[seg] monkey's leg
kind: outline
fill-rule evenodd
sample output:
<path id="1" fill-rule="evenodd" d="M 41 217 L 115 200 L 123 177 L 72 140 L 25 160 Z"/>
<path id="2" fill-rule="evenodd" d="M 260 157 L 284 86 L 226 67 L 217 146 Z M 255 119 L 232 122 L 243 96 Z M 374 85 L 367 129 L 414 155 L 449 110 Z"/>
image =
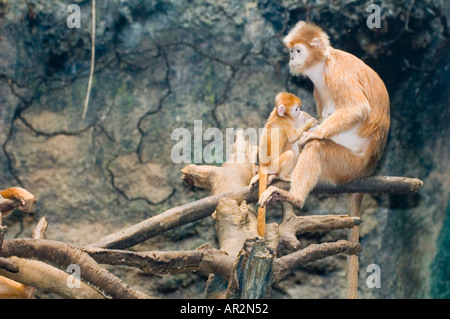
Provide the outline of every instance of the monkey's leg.
<path id="1" fill-rule="evenodd" d="M 319 164 L 320 155 L 315 147 L 306 147 L 316 141 L 312 141 L 305 146 L 300 155 L 291 177 L 291 189 L 289 192 L 272 186 L 267 189 L 260 197 L 259 202 L 259 206 L 263 207 L 269 203 L 283 201 L 287 201 L 298 207 L 302 207 L 304 203 L 304 199 L 309 192 L 316 184 L 320 173 L 320 162 Z M 308 186 L 304 188 L 298 187 L 298 181 L 296 180 L 300 174 L 303 175 L 303 179 L 308 182 L 300 184 Z M 299 168 L 303 158 L 308 161 L 309 165 L 300 169 Z M 312 187 L 308 185 L 313 184 Z"/>
<path id="2" fill-rule="evenodd" d="M 270 185 L 274 182 L 278 180 L 282 180 L 290 182 L 290 176 L 289 179 L 282 179 L 276 174 L 269 174 L 271 175 L 268 175 L 266 186 Z M 255 175 L 252 179 L 251 183 L 250 184 L 250 192 L 252 192 L 257 188 L 255 187 L 259 187 L 259 175 Z"/>
<path id="3" fill-rule="evenodd" d="M 249 187 L 250 187 L 250 192 L 252 192 L 256 187 L 259 183 L 259 174 L 256 175 L 251 179 Z"/>
<path id="4" fill-rule="evenodd" d="M 258 204 L 259 204 L 259 207 L 264 207 L 269 203 L 274 202 L 287 201 L 292 203 L 296 206 L 301 206 L 299 205 L 301 204 L 296 202 L 296 198 L 288 191 L 279 188 L 274 186 L 271 186 L 267 188 L 267 189 L 260 197 Z"/>
<path id="5" fill-rule="evenodd" d="M 355 154 L 347 148 L 330 140 L 313 140 L 308 143 L 300 154 L 297 164 L 293 172 L 290 192 L 292 193 L 298 203 L 304 203 L 309 193 L 316 185 L 320 181 L 335 184 L 347 182 L 361 176 L 365 170 L 364 156 L 359 156 Z"/>
<path id="6" fill-rule="evenodd" d="M 309 193 L 319 181 L 338 183 L 346 182 L 361 176 L 364 171 L 364 161 L 363 157 L 356 155 L 346 148 L 329 140 L 312 140 L 306 144 L 300 155 L 291 177 L 291 188 L 289 192 L 280 189 L 269 187 L 262 195 L 259 202 L 260 206 L 264 206 L 270 202 L 287 201 L 291 202 L 295 206 L 302 207 Z"/>
<path id="7" fill-rule="evenodd" d="M 294 152 L 291 150 L 289 150 L 282 153 L 279 158 L 279 168 L 280 166 L 279 175 L 279 179 L 283 180 L 284 181 L 291 181 L 291 174 L 296 164 Z"/>
<path id="8" fill-rule="evenodd" d="M 295 199 L 295 203 L 291 203 L 299 207 L 303 207 L 305 201 L 308 194 L 312 190 L 319 180 L 323 166 L 321 152 L 325 151 L 321 148 L 321 141 L 314 140 L 305 145 L 305 146 L 300 154 L 296 165 L 292 173 L 291 180 L 291 187 L 290 192 Z"/>
<path id="9" fill-rule="evenodd" d="M 270 166 L 268 170 L 269 177 L 268 175 L 267 185 L 271 185 L 275 181 L 280 180 L 286 181 L 290 181 L 291 176 L 290 175 L 295 166 L 295 156 L 293 150 L 289 150 L 284 152 L 277 158 L 272 161 Z M 254 176 L 251 180 L 250 185 L 250 193 L 254 190 L 258 184 L 260 179 L 259 174 Z M 277 174 L 272 174 L 272 172 L 277 172 Z"/>

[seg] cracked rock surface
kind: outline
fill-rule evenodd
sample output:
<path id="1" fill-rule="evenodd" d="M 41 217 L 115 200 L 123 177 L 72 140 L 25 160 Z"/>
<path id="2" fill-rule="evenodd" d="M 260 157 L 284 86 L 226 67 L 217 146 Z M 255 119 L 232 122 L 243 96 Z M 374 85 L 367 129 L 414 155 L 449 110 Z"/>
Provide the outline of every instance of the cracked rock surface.
<path id="1" fill-rule="evenodd" d="M 360 297 L 368 298 L 448 297 L 450 279 L 444 269 L 449 253 L 449 230 L 448 204 L 450 167 L 449 162 L 449 69 L 449 5 L 444 1 L 382 1 L 381 29 L 369 29 L 366 24 L 368 1 L 284 1 L 264 0 L 223 1 L 215 0 L 171 1 L 110 0 L 97 2 L 96 56 L 95 73 L 86 120 L 81 120 L 90 64 L 90 1 L 71 1 L 81 6 L 81 29 L 68 29 L 66 2 L 59 0 L 0 0 L 0 187 L 22 186 L 34 193 L 38 200 L 33 218 L 16 213 L 6 220 L 7 236 L 29 236 L 34 222 L 45 215 L 49 223 L 48 238 L 80 244 L 91 243 L 102 236 L 176 206 L 206 196 L 207 192 L 190 188 L 181 182 L 180 171 L 186 164 L 171 161 L 171 151 L 176 142 L 170 139 L 175 128 L 186 128 L 193 134 L 194 120 L 202 120 L 202 128 L 260 128 L 273 107 L 274 96 L 283 89 L 301 95 L 303 110 L 315 114 L 311 82 L 289 74 L 287 52 L 280 40 L 298 20 L 313 20 L 326 30 L 334 47 L 353 53 L 377 71 L 385 82 L 391 98 L 392 126 L 384 157 L 377 167 L 376 174 L 417 177 L 425 181 L 421 192 L 413 196 L 365 196 L 363 212 Z M 345 298 L 345 258 L 336 257 L 323 260 L 307 266 L 273 289 L 275 298 Z M 169 278 L 143 277 L 136 271 L 121 269 L 120 275 L 135 288 L 152 295 L 164 297 L 202 297 L 206 278 L 199 274 L 180 275 Z M 211 218 L 169 232 L 142 245 L 141 249 L 193 249 L 206 242 L 216 241 Z M 306 213 L 346 214 L 346 197 L 311 197 L 306 204 Z M 365 285 L 366 267 L 375 262 L 382 270 L 382 289 L 370 289 Z M 345 231 L 302 237 L 302 245 L 344 238 Z M 276 208 L 268 221 L 279 221 Z"/>

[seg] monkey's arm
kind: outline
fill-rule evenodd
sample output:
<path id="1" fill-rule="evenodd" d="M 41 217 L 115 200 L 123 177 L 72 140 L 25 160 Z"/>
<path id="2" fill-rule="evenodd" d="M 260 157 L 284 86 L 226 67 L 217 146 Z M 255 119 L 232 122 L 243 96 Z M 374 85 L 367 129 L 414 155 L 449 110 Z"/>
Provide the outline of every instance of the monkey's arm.
<path id="1" fill-rule="evenodd" d="M 346 131 L 351 128 L 355 125 L 364 121 L 368 116 L 370 112 L 370 107 L 368 101 L 357 106 L 345 107 L 337 110 L 326 119 L 322 123 L 317 129 L 322 135 L 322 138 L 329 138 L 342 132 Z"/>
<path id="2" fill-rule="evenodd" d="M 315 125 L 317 124 L 317 120 L 314 118 L 310 118 L 309 120 L 297 129 L 293 127 L 288 130 L 287 130 L 286 134 L 289 142 L 292 143 L 296 142 L 302 135 L 303 133 L 311 128 Z"/>
<path id="3" fill-rule="evenodd" d="M 345 106 L 339 108 L 319 125 L 315 130 L 306 132 L 302 135 L 298 144 L 303 145 L 313 139 L 328 139 L 340 133 L 348 130 L 357 124 L 363 122 L 368 116 L 370 112 L 370 107 L 367 100 L 360 100 L 361 104 Z"/>
<path id="4" fill-rule="evenodd" d="M 316 87 L 314 87 L 313 96 L 314 98 L 316 103 L 317 115 L 320 121 L 320 119 L 321 119 L 323 115 L 322 116 L 323 108 L 323 104 L 321 98 L 319 94 L 319 92 Z"/>
<path id="5" fill-rule="evenodd" d="M 300 127 L 297 131 L 293 125 L 288 127 L 285 130 L 285 134 L 289 143 L 293 143 L 298 140 L 298 139 L 303 131 L 299 133 Z M 301 129 L 303 127 L 302 125 Z"/>
<path id="6" fill-rule="evenodd" d="M 335 107 L 335 111 L 323 120 L 321 124 L 316 129 L 314 135 L 317 139 L 328 139 L 338 134 L 348 130 L 357 124 L 363 122 L 370 114 L 370 104 L 362 89 L 358 78 L 345 70 L 342 65 L 334 65 L 331 71 L 343 76 L 340 77 L 332 77 L 324 74 L 325 81 L 328 86 L 330 96 Z"/>

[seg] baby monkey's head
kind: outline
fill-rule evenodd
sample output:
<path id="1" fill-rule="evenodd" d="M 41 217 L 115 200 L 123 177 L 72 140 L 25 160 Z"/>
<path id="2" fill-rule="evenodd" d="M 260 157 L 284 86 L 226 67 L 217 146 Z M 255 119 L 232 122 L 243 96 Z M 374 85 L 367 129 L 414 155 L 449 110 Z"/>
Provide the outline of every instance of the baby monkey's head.
<path id="1" fill-rule="evenodd" d="M 301 113 L 300 106 L 301 108 L 301 102 L 300 98 L 293 94 L 286 92 L 281 92 L 276 96 L 275 101 L 277 112 L 278 115 L 282 117 L 288 116 L 293 120 L 297 119 Z"/>

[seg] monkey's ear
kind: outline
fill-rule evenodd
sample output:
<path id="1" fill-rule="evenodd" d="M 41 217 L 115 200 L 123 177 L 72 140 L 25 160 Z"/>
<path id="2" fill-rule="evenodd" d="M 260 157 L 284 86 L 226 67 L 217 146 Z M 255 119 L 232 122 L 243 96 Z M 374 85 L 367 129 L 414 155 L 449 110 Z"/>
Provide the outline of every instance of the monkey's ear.
<path id="1" fill-rule="evenodd" d="M 286 106 L 282 104 L 280 104 L 277 108 L 277 112 L 279 116 L 284 116 L 286 111 Z"/>
<path id="2" fill-rule="evenodd" d="M 314 47 L 314 46 L 317 47 L 322 50 L 323 49 L 325 48 L 325 45 L 322 39 L 318 38 L 314 38 L 311 42 L 310 45 Z"/>

